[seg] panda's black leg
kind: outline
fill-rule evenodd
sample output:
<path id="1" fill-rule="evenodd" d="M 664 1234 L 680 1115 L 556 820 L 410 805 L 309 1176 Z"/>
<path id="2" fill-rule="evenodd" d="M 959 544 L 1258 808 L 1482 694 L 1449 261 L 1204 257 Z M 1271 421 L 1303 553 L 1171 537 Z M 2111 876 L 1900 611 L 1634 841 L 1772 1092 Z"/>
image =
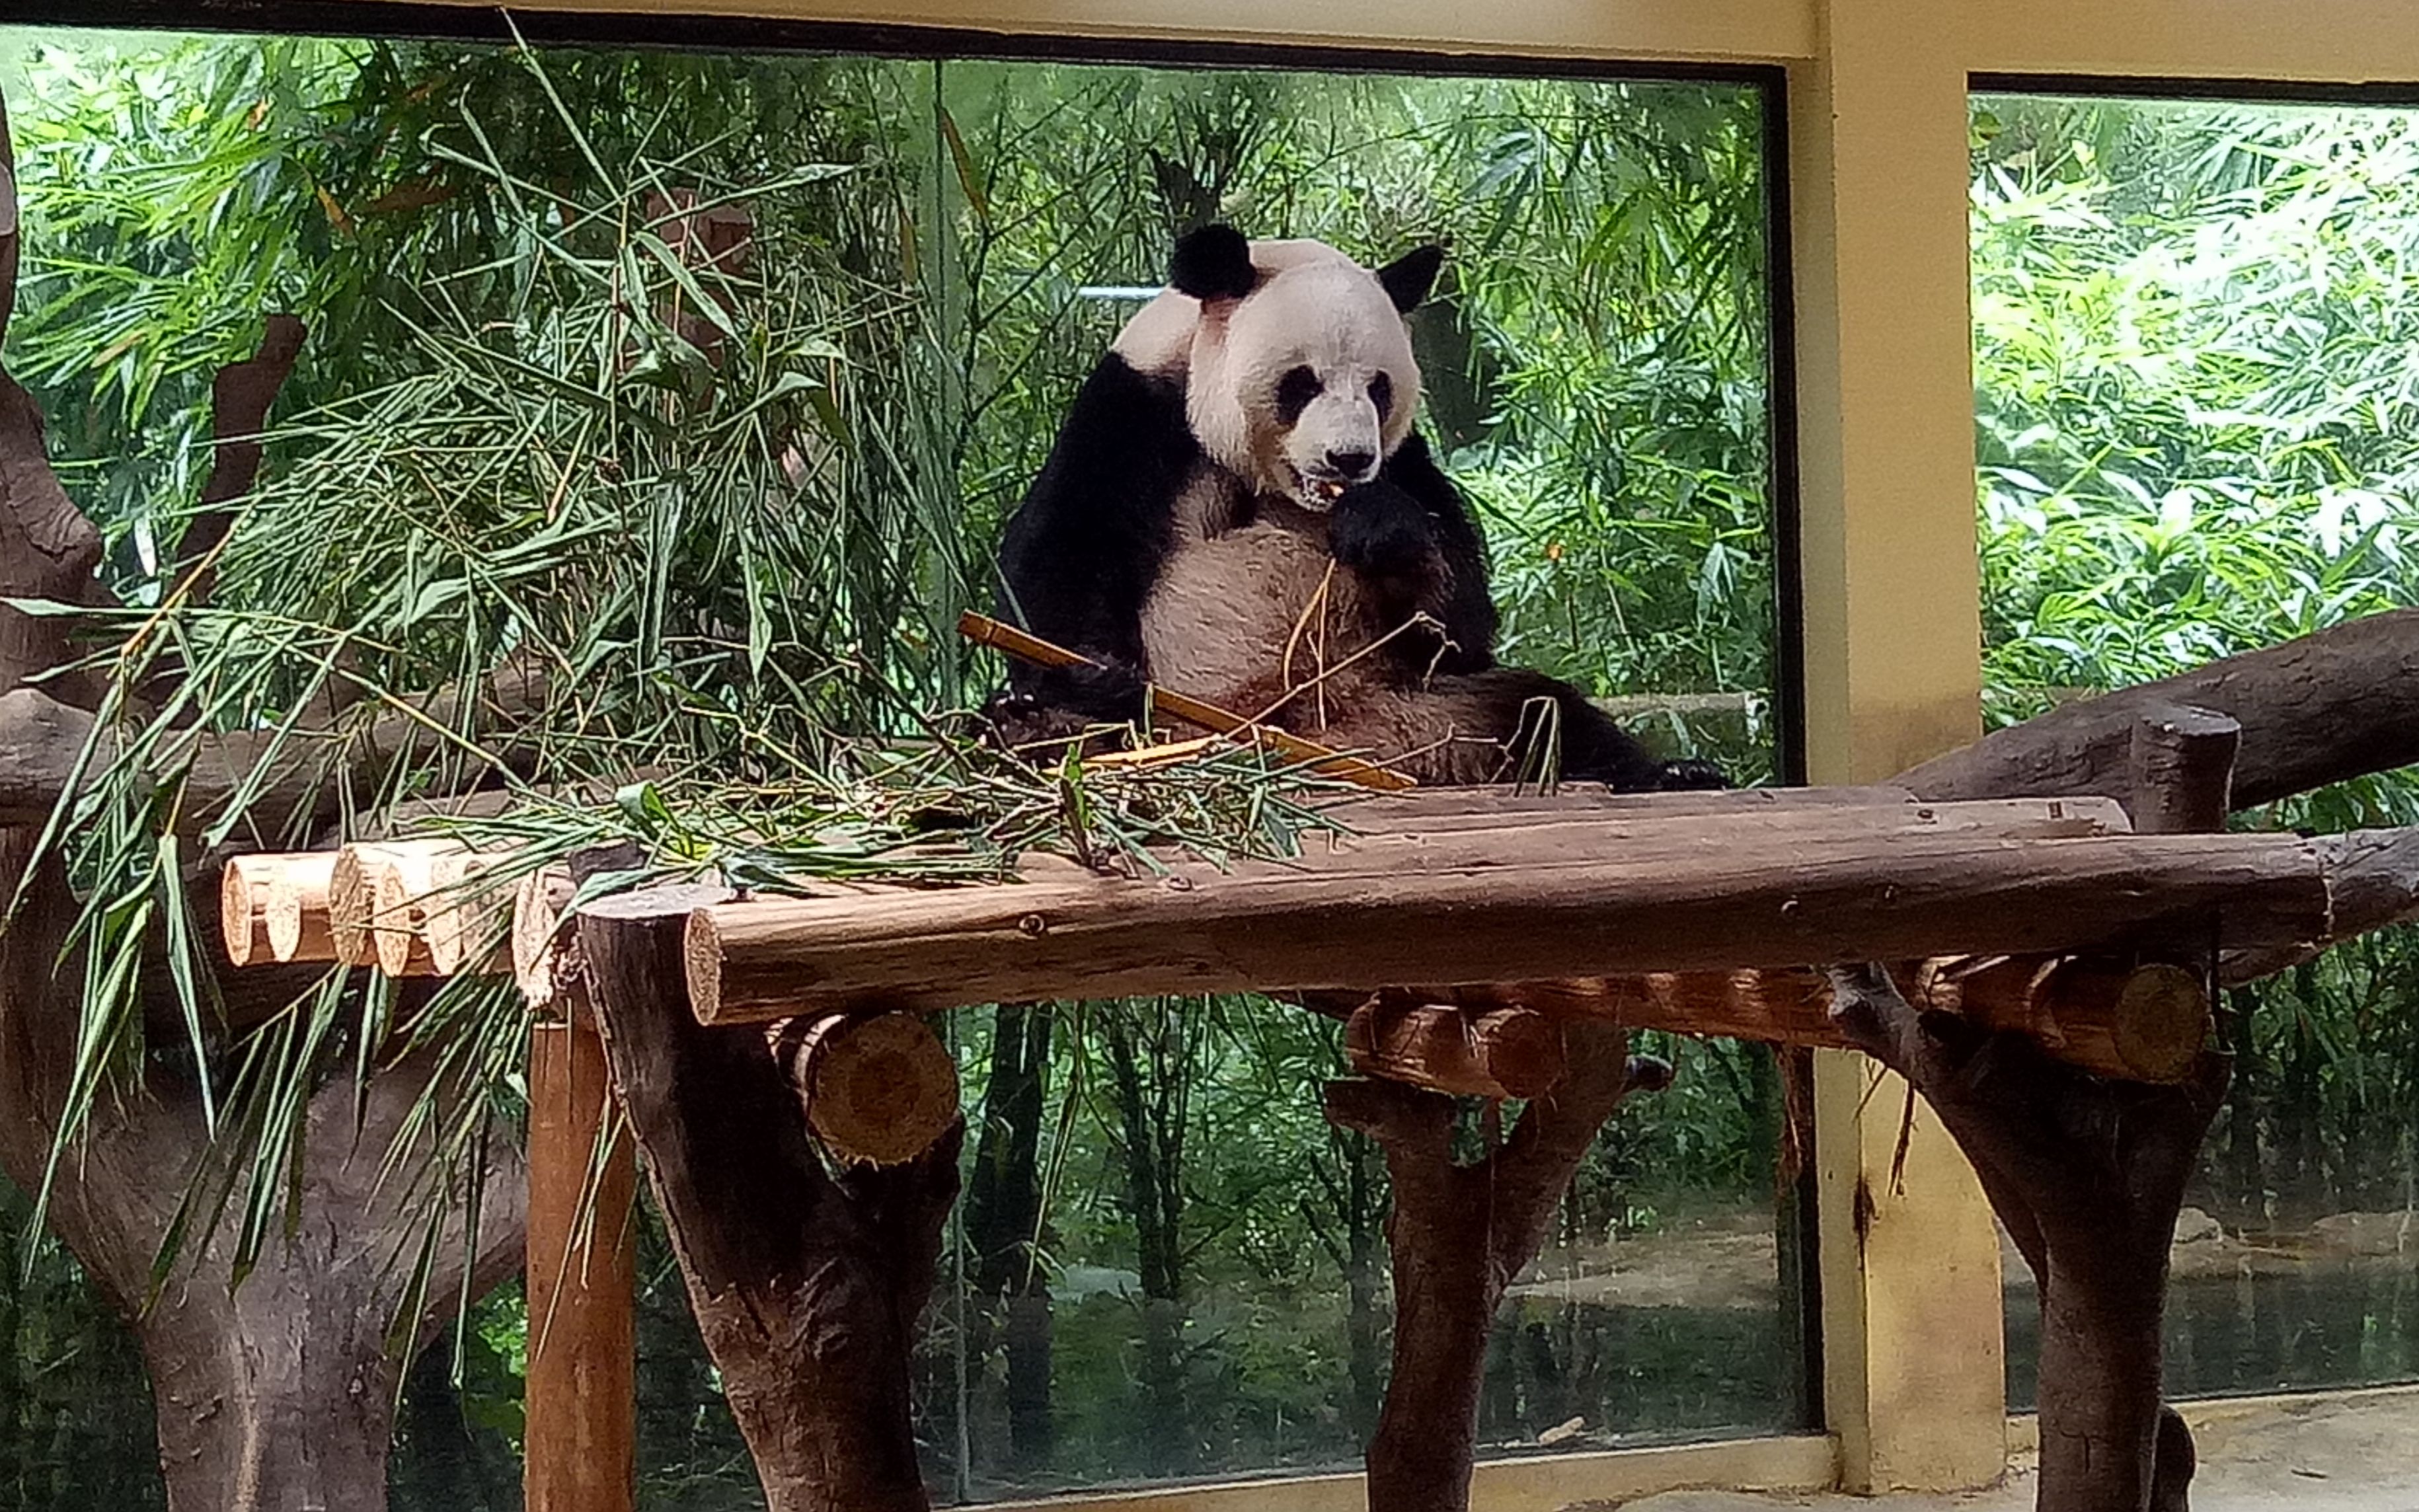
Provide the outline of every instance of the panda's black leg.
<path id="1" fill-rule="evenodd" d="M 1656 791 L 1711 791 L 1727 790 L 1733 785 L 1725 773 L 1713 764 L 1700 759 L 1685 759 L 1663 764 L 1656 786 Z"/>
<path id="2" fill-rule="evenodd" d="M 1618 792 L 1656 792 L 1722 790 L 1732 785 L 1720 768 L 1702 760 L 1659 761 L 1613 719 L 1574 689 L 1564 688 L 1558 696 L 1562 748 L 1562 774 L 1565 779 L 1603 781 Z"/>

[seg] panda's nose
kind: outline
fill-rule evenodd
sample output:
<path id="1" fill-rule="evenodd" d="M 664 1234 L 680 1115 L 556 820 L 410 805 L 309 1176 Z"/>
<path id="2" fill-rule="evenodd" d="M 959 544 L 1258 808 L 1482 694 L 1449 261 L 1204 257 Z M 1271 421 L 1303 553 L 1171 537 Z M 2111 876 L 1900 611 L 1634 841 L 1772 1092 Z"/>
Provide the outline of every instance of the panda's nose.
<path id="1" fill-rule="evenodd" d="M 1345 480 L 1361 481 L 1368 475 L 1376 460 L 1374 452 L 1357 451 L 1330 451 L 1325 461 L 1334 475 Z"/>

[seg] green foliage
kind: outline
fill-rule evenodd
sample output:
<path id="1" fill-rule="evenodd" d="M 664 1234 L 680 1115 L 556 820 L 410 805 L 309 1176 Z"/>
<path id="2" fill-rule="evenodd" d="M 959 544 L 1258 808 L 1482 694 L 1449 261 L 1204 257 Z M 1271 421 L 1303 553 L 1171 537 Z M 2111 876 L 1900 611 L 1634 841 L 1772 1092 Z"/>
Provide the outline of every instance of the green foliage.
<path id="1" fill-rule="evenodd" d="M 2419 194 L 2411 186 L 2419 136 L 2407 112 L 2252 113 L 2230 108 L 1993 100 L 1986 105 L 1974 200 L 1975 305 L 1985 603 L 1994 705 L 2007 716 L 2032 710 L 2041 689 L 2123 687 L 2414 599 L 2410 547 L 2419 466 L 2407 441 L 2419 417 L 2419 327 L 2405 271 L 2419 247 Z"/>
<path id="2" fill-rule="evenodd" d="M 1287 802 L 1262 773 L 1158 786 L 1143 804 L 1077 774 L 976 772 L 934 717 L 996 676 L 949 632 L 958 607 L 987 598 L 988 543 L 1045 451 L 1069 395 L 1133 303 L 1086 288 L 1156 285 L 1175 231 L 1223 215 L 1259 234 L 1322 235 L 1372 260 L 1440 236 L 1456 250 L 1458 284 L 1422 319 L 1435 424 L 1495 538 L 1511 653 L 1606 691 L 1768 687 L 1771 613 L 1758 100 L 1736 89 L 574 52 L 544 54 L 416 44 L 96 39 L 30 48 L 34 90 L 15 111 L 26 156 L 31 264 L 10 356 L 52 412 L 62 470 L 113 543 L 110 578 L 136 611 L 109 629 L 129 694 L 147 666 L 183 674 L 176 703 L 110 711 L 142 752 L 174 751 L 179 727 L 293 730 L 509 667 L 547 676 L 533 715 L 472 710 L 347 799 L 359 821 L 469 775 L 523 790 L 508 837 L 532 859 L 610 836 L 639 840 L 657 867 L 735 866 L 758 882 L 873 866 L 933 808 L 986 829 L 999 854 L 1039 842 L 1127 850 L 1148 830 L 1281 849 Z M 1070 1301 L 1057 1359 L 1068 1443 L 1045 1478 L 1132 1473 L 1121 1390 L 1182 1406 L 1149 1469 L 1319 1462 L 1346 1454 L 1373 1410 L 1383 1350 L 1380 1162 L 1320 1119 L 1311 1088 L 1337 1066 L 1333 1027 L 1288 1008 L 1244 1000 L 1075 1012 L 1054 1045 L 1040 1264 L 1053 1282 L 1124 1266 L 1152 1213 L 1151 1303 L 1112 1288 Z M 370 1065 L 392 1003 L 334 982 L 239 1043 L 224 1042 L 199 985 L 188 1002 L 196 1069 L 225 1079 L 246 1243 L 270 1238 L 300 1095 Z M 248 349 L 270 309 L 302 314 L 315 336 L 206 607 L 184 601 L 168 573 L 206 456 L 208 376 Z M 182 876 L 158 838 L 176 795 L 130 781 L 131 762 L 64 828 L 105 962 L 188 918 Z M 1591 1179 L 1596 1208 L 1630 1219 L 1636 1180 L 1761 1183 L 1753 1130 L 1705 1103 L 1647 1145 L 1609 1151 Z M 503 1434 L 520 1319 L 495 1303 L 473 1317 L 459 1384 L 416 1372 L 412 1391 L 459 1401 L 405 1421 L 407 1447 L 465 1420 Z M 671 1350 L 651 1440 L 682 1460 L 650 1482 L 686 1505 L 739 1468 L 704 1378 Z M 510 1106 L 521 1011 L 503 994 L 450 992 L 417 1026 Z M 746 201 L 754 235 L 745 269 L 699 269 L 673 254 L 666 193 Z M 91 1002 L 87 1091 L 143 1049 L 123 978 Z M 1768 731 L 1672 720 L 1663 734 L 1750 774 L 1770 768 Z M 608 806 L 550 803 L 534 791 L 643 766 L 669 770 Z M 254 842 L 301 840 L 287 816 L 252 808 L 230 824 Z M 943 1351 L 927 1397 L 938 1426 L 969 1388 Z M 477 1124 L 425 1134 L 453 1160 L 476 1158 Z M 471 1496 L 430 1469 L 406 1494 Z M 1164 1155 L 1155 1196 L 1134 1169 L 1144 1146 Z M 944 1322 L 933 1348 L 984 1347 Z"/>

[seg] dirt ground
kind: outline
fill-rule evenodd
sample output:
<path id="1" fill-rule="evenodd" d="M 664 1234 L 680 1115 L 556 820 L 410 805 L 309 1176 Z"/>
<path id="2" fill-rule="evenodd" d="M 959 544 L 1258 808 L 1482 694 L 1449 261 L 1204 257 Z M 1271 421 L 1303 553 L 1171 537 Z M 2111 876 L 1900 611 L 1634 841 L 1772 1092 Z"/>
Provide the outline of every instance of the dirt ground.
<path id="1" fill-rule="evenodd" d="M 2202 1467 L 2191 1502 L 2196 1512 L 2409 1512 L 2419 1509 L 2419 1389 L 2404 1388 L 2319 1399 L 2280 1398 L 2184 1409 L 2199 1442 Z M 1773 1512 L 1781 1508 L 1812 1508 L 1829 1512 L 2031 1512 L 2035 1487 L 2027 1455 L 2004 1485 L 1993 1490 L 1959 1496 L 1911 1496 L 1866 1499 L 1831 1495 L 1747 1495 L 1726 1492 L 1672 1492 L 1622 1504 L 1620 1512 Z"/>

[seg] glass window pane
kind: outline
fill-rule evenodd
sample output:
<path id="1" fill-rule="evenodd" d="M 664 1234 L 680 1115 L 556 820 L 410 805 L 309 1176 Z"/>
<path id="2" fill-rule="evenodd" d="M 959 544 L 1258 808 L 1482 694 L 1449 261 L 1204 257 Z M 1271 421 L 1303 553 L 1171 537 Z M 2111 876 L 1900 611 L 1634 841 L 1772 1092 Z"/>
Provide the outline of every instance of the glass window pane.
<path id="1" fill-rule="evenodd" d="M 2419 326 L 2410 270 L 2419 243 L 2419 114 L 2407 110 L 1995 96 L 1974 100 L 1973 251 L 1980 510 L 1990 706 L 1999 719 L 2021 717 L 2064 697 L 2137 683 L 2419 598 L 2410 550 L 2419 520 L 2419 386 L 2412 383 Z M 2195 1396 L 2419 1379 L 2419 1287 L 2411 1265 L 2419 1084 L 2409 1072 L 2419 1047 L 2419 931 L 2368 936 L 2288 975 L 2228 995 L 2226 1032 L 2238 1067 L 2176 1239 L 2165 1365 L 2172 1393 Z M 2334 829 L 2411 823 L 2419 810 L 2419 780 L 2402 771 L 2241 816 L 2251 826 Z M 2029 1273 L 2009 1254 L 2011 1398 L 2030 1402 L 2037 1322 Z"/>
<path id="2" fill-rule="evenodd" d="M 990 551 L 1088 368 L 1163 278 L 1175 236 L 1216 217 L 1260 236 L 1320 237 L 1372 263 L 1432 239 L 1452 249 L 1443 285 L 1414 319 L 1429 437 L 1487 526 L 1504 658 L 1575 680 L 1670 755 L 1707 755 L 1748 782 L 1778 769 L 1765 91 L 1744 82 L 1467 77 L 581 48 L 531 54 L 449 42 L 0 30 L 0 65 L 23 164 L 28 274 L 8 355 L 51 416 L 54 451 L 69 489 L 110 536 L 113 579 L 150 582 L 206 457 L 210 372 L 248 351 L 265 312 L 300 313 L 316 334 L 285 402 L 323 427 L 362 424 L 362 395 L 427 395 L 446 341 L 590 361 L 562 332 L 591 330 L 531 293 L 548 247 L 585 247 L 605 205 L 667 220 L 680 204 L 727 207 L 751 240 L 750 297 L 732 310 L 682 305 L 669 339 L 604 359 L 664 389 L 779 378 L 780 470 L 734 468 L 727 486 L 758 489 L 804 561 L 705 563 L 732 582 L 731 639 L 752 635 L 758 574 L 837 586 L 783 612 L 927 708 L 979 698 L 986 675 L 948 632 L 959 607 L 988 605 Z M 949 1020 L 976 1128 L 919 1371 L 918 1427 L 936 1495 L 982 1501 L 1048 1489 L 1350 1465 L 1375 1415 L 1390 1334 L 1383 1162 L 1319 1117 L 1318 1084 L 1342 1070 L 1334 1026 L 1289 1005 L 1225 999 L 969 1011 Z M 1810 1427 L 1794 1189 L 1775 1180 L 1791 1098 L 1764 1049 L 1671 1041 L 1680 1085 L 1625 1112 L 1590 1158 L 1544 1258 L 1521 1278 L 1496 1331 L 1481 1427 L 1490 1456 Z M 756 1494 L 664 1249 L 651 1238 L 640 1328 L 643 1471 L 649 1506 L 745 1506 Z M 525 1321 L 511 1292 L 484 1306 L 464 1386 L 417 1374 L 395 1480 L 402 1506 L 469 1506 L 517 1428 L 507 1403 Z"/>

